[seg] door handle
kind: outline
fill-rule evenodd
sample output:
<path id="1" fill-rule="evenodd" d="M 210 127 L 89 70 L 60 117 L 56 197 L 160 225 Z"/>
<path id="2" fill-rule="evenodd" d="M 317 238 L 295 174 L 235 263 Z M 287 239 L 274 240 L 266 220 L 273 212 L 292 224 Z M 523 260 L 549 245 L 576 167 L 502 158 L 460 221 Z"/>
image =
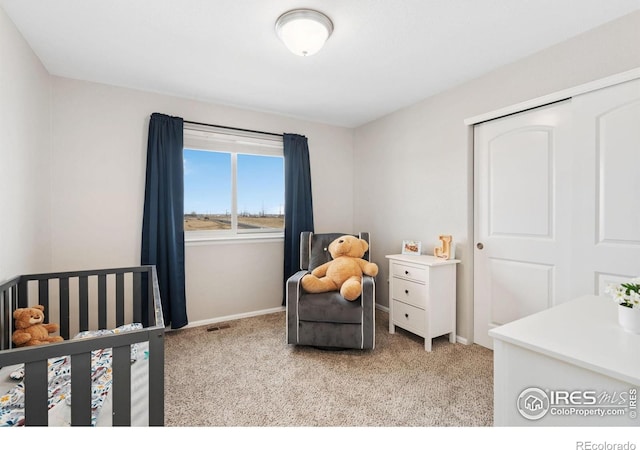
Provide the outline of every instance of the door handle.
<path id="1" fill-rule="evenodd" d="M 476 247 L 478 248 L 476 249 L 482 250 L 484 247 L 483 243 L 479 242 L 480 243 L 477 243 Z"/>

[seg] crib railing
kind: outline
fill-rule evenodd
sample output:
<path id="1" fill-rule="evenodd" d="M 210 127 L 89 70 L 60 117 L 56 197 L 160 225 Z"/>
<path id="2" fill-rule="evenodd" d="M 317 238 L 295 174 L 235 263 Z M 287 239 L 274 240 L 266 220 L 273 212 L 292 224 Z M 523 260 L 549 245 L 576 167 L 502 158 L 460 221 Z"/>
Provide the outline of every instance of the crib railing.
<path id="1" fill-rule="evenodd" d="M 130 350 L 134 343 L 149 342 L 149 425 L 164 425 L 164 321 L 155 266 L 136 267 L 27 275 L 20 276 L 0 285 L 0 367 L 23 363 L 25 367 L 25 425 L 47 425 L 47 359 L 69 355 L 71 359 L 71 385 L 73 400 L 71 407 L 71 425 L 90 425 L 91 419 L 91 351 L 112 347 L 112 373 L 113 417 L 112 422 L 114 426 L 131 424 L 131 383 Z M 60 323 L 60 334 L 66 341 L 16 349 L 11 339 L 14 327 L 13 310 L 38 304 L 45 306 L 46 323 Z M 143 329 L 111 335 L 74 340 L 67 340 L 76 332 L 92 329 L 114 328 L 132 322 L 142 323 Z"/>

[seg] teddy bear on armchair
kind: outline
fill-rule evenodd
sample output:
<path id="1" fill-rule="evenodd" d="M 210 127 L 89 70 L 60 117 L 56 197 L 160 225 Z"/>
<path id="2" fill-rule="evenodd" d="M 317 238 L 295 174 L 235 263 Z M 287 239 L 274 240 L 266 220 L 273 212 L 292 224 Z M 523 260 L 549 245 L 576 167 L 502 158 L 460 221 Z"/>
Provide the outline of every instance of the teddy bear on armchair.
<path id="1" fill-rule="evenodd" d="M 346 300 L 355 301 L 362 293 L 362 274 L 376 277 L 378 273 L 378 265 L 362 259 L 368 248 L 368 244 L 365 240 L 349 235 L 344 235 L 334 240 L 328 247 L 332 260 L 315 268 L 311 273 L 304 276 L 301 280 L 302 288 L 309 293 L 317 293 L 333 291 L 339 291 Z"/>

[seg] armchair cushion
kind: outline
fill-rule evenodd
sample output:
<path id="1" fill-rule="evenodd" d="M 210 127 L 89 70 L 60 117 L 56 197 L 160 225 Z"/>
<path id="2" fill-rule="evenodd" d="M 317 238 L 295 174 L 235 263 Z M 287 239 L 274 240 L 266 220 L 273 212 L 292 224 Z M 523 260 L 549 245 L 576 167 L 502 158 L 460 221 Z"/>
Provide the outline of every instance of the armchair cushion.
<path id="1" fill-rule="evenodd" d="M 298 313 L 299 319 L 304 321 L 319 322 L 345 323 L 360 324 L 362 320 L 361 298 L 354 301 L 347 301 L 336 291 L 324 293 L 301 295 L 298 305 Z"/>
<path id="2" fill-rule="evenodd" d="M 302 236 L 301 243 L 301 268 L 310 271 L 332 260 L 331 254 L 329 252 L 328 247 L 334 240 L 348 233 L 327 233 L 319 234 L 307 233 Z M 370 260 L 368 249 L 362 258 L 368 261 Z M 361 233 L 361 237 L 368 241 L 368 233 Z"/>
<path id="3" fill-rule="evenodd" d="M 315 234 L 311 235 L 310 243 L 311 249 L 309 259 L 308 270 L 312 271 L 316 268 L 328 262 L 332 259 L 328 249 L 329 245 L 336 239 L 343 235 L 339 233 L 329 233 L 325 234 Z"/>

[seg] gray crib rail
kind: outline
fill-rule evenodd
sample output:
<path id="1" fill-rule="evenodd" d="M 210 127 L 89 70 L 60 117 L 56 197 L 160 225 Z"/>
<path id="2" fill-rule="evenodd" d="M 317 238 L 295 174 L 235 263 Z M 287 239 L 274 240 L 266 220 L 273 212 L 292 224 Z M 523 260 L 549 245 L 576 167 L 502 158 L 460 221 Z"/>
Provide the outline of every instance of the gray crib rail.
<path id="1" fill-rule="evenodd" d="M 154 266 L 135 267 L 26 275 L 15 278 L 0 285 L 0 367 L 21 363 L 25 364 L 25 425 L 48 425 L 47 400 L 47 359 L 69 355 L 71 359 L 71 385 L 73 401 L 71 405 L 71 425 L 91 425 L 91 351 L 112 347 L 112 425 L 117 426 L 131 426 L 131 379 L 130 346 L 136 343 L 149 342 L 149 425 L 164 426 L 164 324 L 156 270 Z M 18 308 L 36 305 L 41 303 L 45 308 L 46 323 L 53 322 L 48 313 L 51 309 L 59 310 L 60 335 L 66 338 L 64 342 L 15 349 L 11 339 L 13 331 L 13 311 Z M 111 335 L 68 341 L 72 325 L 79 331 L 87 330 L 91 321 L 97 321 L 99 330 L 109 327 L 109 315 L 115 327 L 124 325 L 127 314 L 135 322 L 143 323 L 143 329 Z M 30 283 L 37 283 L 37 295 L 30 299 Z M 57 280 L 58 288 L 55 296 L 50 291 L 51 280 Z M 70 296 L 70 279 L 78 286 Z M 97 289 L 88 289 L 91 279 L 97 284 Z M 131 283 L 125 283 L 125 276 L 132 277 Z M 114 277 L 116 282 L 108 283 L 108 277 Z M 115 292 L 110 292 L 109 285 L 115 285 Z M 71 316 L 71 309 L 77 310 L 77 315 Z M 125 284 L 130 287 L 125 292 Z M 128 304 L 131 310 L 125 311 Z"/>

